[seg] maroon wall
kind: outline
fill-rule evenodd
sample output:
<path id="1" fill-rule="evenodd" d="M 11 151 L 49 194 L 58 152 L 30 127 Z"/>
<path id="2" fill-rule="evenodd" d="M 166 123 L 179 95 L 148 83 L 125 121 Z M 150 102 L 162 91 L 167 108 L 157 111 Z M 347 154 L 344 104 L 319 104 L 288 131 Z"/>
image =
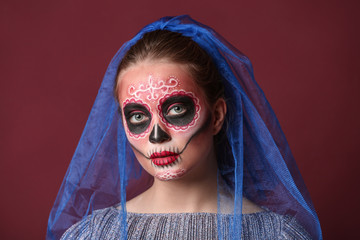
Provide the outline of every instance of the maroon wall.
<path id="1" fill-rule="evenodd" d="M 357 176 L 360 165 L 357 150 L 359 131 L 359 65 L 359 1 L 289 1 L 285 0 L 261 1 L 195 1 L 191 0 L 171 1 L 123 1 L 107 0 L 99 1 L 77 0 L 47 1 L 1 0 L 0 5 L 0 156 L 0 239 L 40 239 L 44 237 L 49 213 L 85 123 L 108 63 L 118 48 L 144 25 L 162 16 L 188 13 L 196 19 L 213 27 L 233 44 L 250 57 L 254 66 L 256 78 L 266 94 L 280 121 L 310 192 L 320 219 L 325 239 L 347 239 L 357 233 L 360 197 Z"/>

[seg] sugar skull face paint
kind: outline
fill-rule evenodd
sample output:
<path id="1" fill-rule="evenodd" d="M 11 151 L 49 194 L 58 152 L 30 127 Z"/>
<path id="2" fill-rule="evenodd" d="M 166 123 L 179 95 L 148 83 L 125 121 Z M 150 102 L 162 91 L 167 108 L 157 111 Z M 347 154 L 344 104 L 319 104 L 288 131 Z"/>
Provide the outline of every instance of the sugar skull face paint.
<path id="1" fill-rule="evenodd" d="M 176 130 L 185 130 L 194 125 L 199 116 L 200 107 L 198 98 L 195 97 L 192 93 L 188 93 L 183 91 L 175 91 L 170 94 L 165 95 L 160 101 L 158 108 L 162 122 L 168 126 L 166 127 L 170 127 Z"/>
<path id="2" fill-rule="evenodd" d="M 205 162 L 213 147 L 213 136 L 210 128 L 211 118 L 210 110 L 206 103 L 204 95 L 188 72 L 186 66 L 180 64 L 153 62 L 141 62 L 131 67 L 120 74 L 118 93 L 119 101 L 122 112 L 123 122 L 128 139 L 138 160 L 145 170 L 160 180 L 174 180 L 182 177 L 192 169 Z"/>
<path id="3" fill-rule="evenodd" d="M 140 83 L 138 87 L 132 86 L 129 87 L 128 92 L 131 95 L 137 98 L 145 98 L 148 100 L 157 100 L 159 97 L 159 95 L 168 93 L 170 89 L 175 87 L 178 86 L 178 82 L 176 78 L 170 76 L 167 80 L 158 79 L 154 81 L 153 77 L 149 74 L 147 82 L 144 83 Z"/>
<path id="4" fill-rule="evenodd" d="M 137 138 L 143 137 L 149 132 L 150 128 L 149 128 L 152 116 L 150 112 L 150 107 L 144 103 L 140 100 L 137 100 L 133 98 L 130 98 L 125 101 L 123 105 L 123 112 L 125 116 L 127 128 L 128 128 L 130 137 Z"/>

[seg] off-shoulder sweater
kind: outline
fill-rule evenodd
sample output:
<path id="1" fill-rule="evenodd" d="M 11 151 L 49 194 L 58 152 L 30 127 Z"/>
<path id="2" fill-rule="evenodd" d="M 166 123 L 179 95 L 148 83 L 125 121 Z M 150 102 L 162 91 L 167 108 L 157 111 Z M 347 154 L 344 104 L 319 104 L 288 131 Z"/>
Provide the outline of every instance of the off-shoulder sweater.
<path id="1" fill-rule="evenodd" d="M 229 228 L 233 215 L 229 214 L 203 213 L 171 213 L 157 214 L 135 213 L 128 212 L 127 215 L 127 239 L 136 240 L 149 240 L 153 239 L 170 240 L 188 240 L 192 239 L 201 240 L 209 240 L 218 239 L 218 229 L 217 225 L 219 216 L 221 221 L 221 227 L 222 239 L 231 239 L 229 235 Z M 242 215 L 242 227 L 241 238 L 246 240 L 265 239 L 289 239 L 306 240 L 311 239 L 305 230 L 296 222 L 294 218 L 277 214 L 269 211 L 260 212 Z M 119 239 L 121 231 L 120 211 L 115 206 L 95 211 L 91 215 L 69 228 L 63 235 L 61 239 L 99 239 L 103 240 L 108 239 Z"/>

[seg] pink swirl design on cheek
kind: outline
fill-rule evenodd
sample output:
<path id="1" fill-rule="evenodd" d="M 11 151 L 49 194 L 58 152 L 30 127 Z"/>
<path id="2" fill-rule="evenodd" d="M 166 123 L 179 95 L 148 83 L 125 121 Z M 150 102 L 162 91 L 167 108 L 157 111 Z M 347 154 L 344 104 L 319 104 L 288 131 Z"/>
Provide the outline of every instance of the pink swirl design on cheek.
<path id="1" fill-rule="evenodd" d="M 186 92 L 183 90 L 178 90 L 180 91 L 175 91 L 169 94 L 167 94 L 159 100 L 159 102 L 158 106 L 157 106 L 161 121 L 168 127 L 178 131 L 185 131 L 196 124 L 197 120 L 199 119 L 201 107 L 200 108 L 199 99 L 191 92 Z M 193 101 L 195 106 L 195 114 L 192 120 L 189 124 L 182 126 L 178 126 L 168 123 L 162 113 L 162 105 L 168 98 L 173 96 L 186 96 L 190 97 Z"/>
<path id="2" fill-rule="evenodd" d="M 130 131 L 127 125 L 126 120 L 125 122 L 126 128 L 128 135 L 132 138 L 139 139 L 144 138 L 150 131 L 150 129 L 151 123 L 144 132 L 140 134 L 135 134 Z M 126 99 L 123 103 L 123 109 L 127 104 L 132 103 L 137 103 L 142 105 L 145 106 L 151 115 L 151 119 L 153 116 L 153 115 L 150 109 L 149 105 L 148 105 L 141 100 L 140 99 L 130 98 L 131 99 Z"/>

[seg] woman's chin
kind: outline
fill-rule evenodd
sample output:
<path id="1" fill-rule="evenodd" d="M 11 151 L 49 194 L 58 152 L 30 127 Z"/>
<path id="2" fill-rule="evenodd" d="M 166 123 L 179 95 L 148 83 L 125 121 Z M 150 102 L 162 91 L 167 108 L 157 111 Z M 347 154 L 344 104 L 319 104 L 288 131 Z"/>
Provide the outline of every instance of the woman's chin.
<path id="1" fill-rule="evenodd" d="M 158 170 L 157 169 L 156 175 L 155 173 L 154 177 L 161 181 L 166 181 L 175 180 L 181 178 L 186 172 L 186 170 L 181 168 L 166 168 L 168 169 Z"/>

